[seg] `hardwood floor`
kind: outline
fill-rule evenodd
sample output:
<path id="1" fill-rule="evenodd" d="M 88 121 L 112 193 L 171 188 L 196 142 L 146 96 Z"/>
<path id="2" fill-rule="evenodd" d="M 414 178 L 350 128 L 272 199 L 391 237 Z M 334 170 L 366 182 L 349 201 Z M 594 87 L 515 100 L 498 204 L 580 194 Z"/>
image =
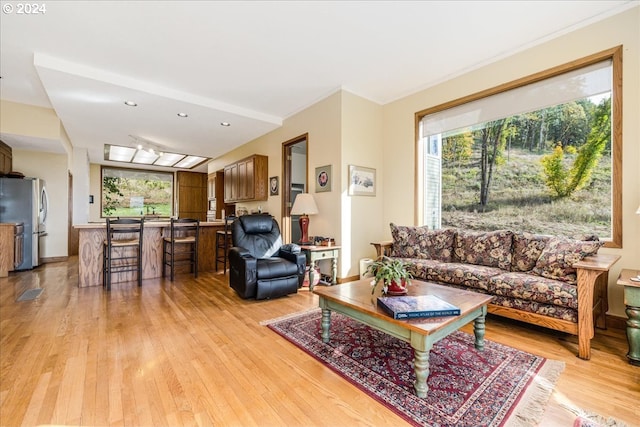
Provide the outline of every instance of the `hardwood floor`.
<path id="1" fill-rule="evenodd" d="M 227 284 L 228 276 L 202 273 L 197 280 L 186 274 L 177 276 L 175 282 L 161 279 L 145 280 L 139 289 L 135 282 L 114 285 L 109 294 L 100 287 L 77 288 L 77 257 L 69 261 L 47 264 L 29 272 L 12 273 L 0 281 L 0 422 L 1 426 L 68 425 L 104 426 L 109 425 L 160 426 L 201 425 L 247 426 L 401 426 L 406 422 L 259 322 L 318 306 L 317 298 L 306 290 L 284 298 L 260 302 L 240 300 Z M 591 361 L 578 360 L 576 337 L 489 316 L 486 326 L 486 338 L 552 359 L 567 363 L 546 411 L 542 426 L 571 426 L 575 416 L 559 405 L 565 403 L 606 416 L 613 416 L 633 426 L 640 424 L 640 368 L 629 365 L 626 359 L 627 344 L 623 330 L 596 331 Z M 15 302 L 24 289 L 44 287 L 42 295 L 35 301 Z"/>

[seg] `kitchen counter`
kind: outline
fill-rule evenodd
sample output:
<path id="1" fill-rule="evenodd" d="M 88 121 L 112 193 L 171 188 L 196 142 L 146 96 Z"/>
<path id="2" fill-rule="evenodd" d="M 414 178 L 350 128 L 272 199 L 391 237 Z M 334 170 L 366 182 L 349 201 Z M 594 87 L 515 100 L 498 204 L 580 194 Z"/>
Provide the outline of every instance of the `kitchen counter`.
<path id="1" fill-rule="evenodd" d="M 103 243 L 106 238 L 106 221 L 74 225 L 79 235 L 78 275 L 79 287 L 102 286 L 102 267 Z M 162 241 L 164 236 L 169 234 L 170 226 L 170 221 L 162 220 L 146 220 L 144 224 L 142 253 L 143 273 L 143 279 L 157 278 L 162 276 Z M 200 222 L 200 234 L 198 248 L 199 253 L 198 262 L 198 272 L 210 272 L 215 271 L 215 241 L 216 231 L 224 229 L 224 220 Z M 124 272 L 112 275 L 112 283 L 136 280 L 136 272 Z"/>

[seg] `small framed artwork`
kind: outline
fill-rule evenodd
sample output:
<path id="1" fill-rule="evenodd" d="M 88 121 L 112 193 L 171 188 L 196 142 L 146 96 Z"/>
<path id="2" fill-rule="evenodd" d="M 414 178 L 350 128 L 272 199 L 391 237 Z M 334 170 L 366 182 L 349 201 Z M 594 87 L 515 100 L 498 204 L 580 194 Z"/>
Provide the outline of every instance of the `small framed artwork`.
<path id="1" fill-rule="evenodd" d="M 326 166 L 318 167 L 315 170 L 315 177 L 316 183 L 315 188 L 315 192 L 326 192 L 331 191 L 332 177 L 332 168 L 331 164 Z"/>
<path id="2" fill-rule="evenodd" d="M 276 176 L 269 178 L 269 185 L 270 193 L 268 193 L 272 196 L 278 195 L 279 193 L 279 178 Z"/>
<path id="3" fill-rule="evenodd" d="M 376 170 L 372 168 L 361 167 L 353 165 L 349 165 L 349 178 L 348 195 L 353 196 L 376 196 Z"/>

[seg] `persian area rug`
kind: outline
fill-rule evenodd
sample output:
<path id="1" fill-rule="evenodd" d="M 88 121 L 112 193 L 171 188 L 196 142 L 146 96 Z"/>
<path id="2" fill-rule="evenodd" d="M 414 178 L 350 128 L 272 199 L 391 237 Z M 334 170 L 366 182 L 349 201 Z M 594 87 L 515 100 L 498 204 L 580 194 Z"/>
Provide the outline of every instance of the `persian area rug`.
<path id="1" fill-rule="evenodd" d="M 552 361 L 486 340 L 484 352 L 475 350 L 473 335 L 457 331 L 435 344 L 430 353 L 429 391 L 426 398 L 418 398 L 414 391 L 413 351 L 409 344 L 371 328 L 338 313 L 331 313 L 331 343 L 323 343 L 321 337 L 321 311 L 317 310 L 289 316 L 264 323 L 270 328 L 302 349 L 414 425 L 435 427 L 454 426 L 532 426 L 538 424 L 556 382 L 564 367 L 564 362 Z"/>

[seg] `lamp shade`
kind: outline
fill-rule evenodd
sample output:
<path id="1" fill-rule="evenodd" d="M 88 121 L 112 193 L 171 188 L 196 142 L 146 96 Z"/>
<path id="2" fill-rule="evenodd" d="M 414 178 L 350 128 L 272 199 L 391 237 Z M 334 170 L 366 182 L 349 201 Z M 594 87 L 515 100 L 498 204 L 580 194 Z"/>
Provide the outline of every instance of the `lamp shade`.
<path id="1" fill-rule="evenodd" d="M 296 196 L 291 212 L 292 215 L 313 215 L 318 213 L 318 209 L 316 204 L 311 194 L 307 193 L 301 193 Z"/>
<path id="2" fill-rule="evenodd" d="M 636 214 L 640 215 L 640 206 L 639 206 L 636 212 Z"/>

